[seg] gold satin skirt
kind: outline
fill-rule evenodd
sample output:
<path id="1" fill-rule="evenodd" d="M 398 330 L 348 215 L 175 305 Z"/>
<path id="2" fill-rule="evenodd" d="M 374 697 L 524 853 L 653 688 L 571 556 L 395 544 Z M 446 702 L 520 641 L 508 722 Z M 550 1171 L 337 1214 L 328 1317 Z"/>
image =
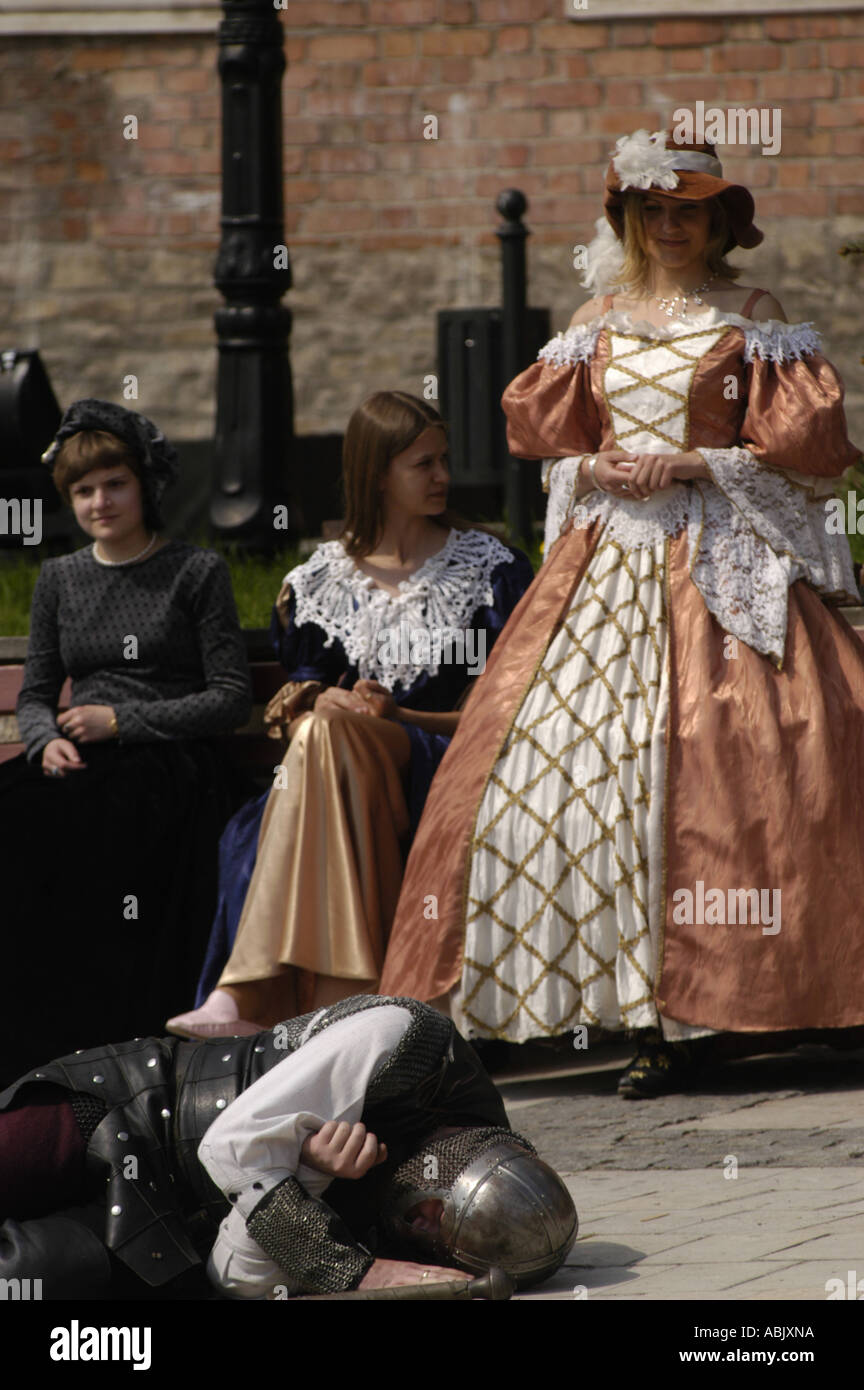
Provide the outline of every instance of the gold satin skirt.
<path id="1" fill-rule="evenodd" d="M 260 830 L 256 863 L 242 912 L 234 948 L 218 985 L 234 994 L 242 1016 L 266 1026 L 357 993 L 373 992 L 379 979 L 401 884 L 410 821 L 403 781 L 410 759 L 410 739 L 404 728 L 392 721 L 330 708 L 305 714 L 291 724 L 289 746 L 271 791 Z"/>

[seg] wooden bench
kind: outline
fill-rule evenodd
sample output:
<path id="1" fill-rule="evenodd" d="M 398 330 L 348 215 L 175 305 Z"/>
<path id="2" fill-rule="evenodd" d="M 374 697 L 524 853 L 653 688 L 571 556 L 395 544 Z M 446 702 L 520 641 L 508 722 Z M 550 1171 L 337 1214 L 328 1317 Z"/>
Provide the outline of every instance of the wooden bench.
<path id="1" fill-rule="evenodd" d="M 282 759 L 283 745 L 264 734 L 263 716 L 267 703 L 287 679 L 286 673 L 273 658 L 267 629 L 244 630 L 251 677 L 254 704 L 252 718 L 244 727 L 227 736 L 228 750 L 232 760 L 264 785 L 272 780 L 272 768 Z M 24 751 L 14 713 L 23 678 L 27 637 L 0 638 L 0 764 Z M 70 684 L 67 680 L 62 689 L 59 704 L 60 711 L 69 707 Z"/>

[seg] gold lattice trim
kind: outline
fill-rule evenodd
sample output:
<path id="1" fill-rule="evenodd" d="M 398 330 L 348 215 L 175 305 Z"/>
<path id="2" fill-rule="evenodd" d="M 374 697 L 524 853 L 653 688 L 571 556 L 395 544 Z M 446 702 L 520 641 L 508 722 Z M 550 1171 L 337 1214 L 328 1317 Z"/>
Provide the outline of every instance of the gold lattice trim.
<path id="1" fill-rule="evenodd" d="M 664 549 L 634 553 L 601 539 L 561 629 L 540 662 L 487 783 L 484 800 L 497 802 L 484 822 L 479 810 L 470 849 L 471 864 L 484 856 L 495 886 L 482 896 L 469 892 L 465 924 L 475 949 L 465 954 L 461 1007 L 469 1023 L 486 1036 L 507 1036 L 521 1013 L 537 1035 L 563 1033 L 577 1021 L 600 1024 L 584 995 L 603 976 L 615 984 L 617 960 L 623 956 L 643 991 L 620 1005 L 624 1022 L 640 1008 L 652 1004 L 652 980 L 637 948 L 650 939 L 647 894 L 648 856 L 643 834 L 651 797 L 642 768 L 650 754 L 665 643 L 663 616 Z M 608 958 L 595 948 L 590 927 L 602 911 L 615 908 L 616 895 L 623 890 L 632 903 L 639 930 L 627 937 L 618 926 L 616 952 Z M 567 983 L 573 1003 L 561 1017 L 551 1019 L 534 1005 L 552 975 Z M 548 958 L 540 948 L 535 928 L 551 905 L 567 930 L 560 947 Z M 568 844 L 560 828 L 563 815 L 580 800 L 590 832 L 579 850 Z M 538 813 L 530 797 L 551 773 L 561 779 L 561 794 L 553 816 Z M 508 975 L 509 960 L 519 950 L 537 965 L 527 986 L 520 989 Z M 572 723 L 573 737 L 553 748 L 543 734 L 552 717 L 563 712 Z M 581 750 L 590 747 L 597 769 L 582 787 L 571 775 Z M 603 689 L 602 710 L 593 721 L 579 713 L 583 695 L 599 683 Z M 595 876 L 597 850 L 605 844 L 614 879 L 602 885 Z M 512 819 L 519 853 L 505 852 L 495 836 Z M 492 984 L 496 995 L 496 1018 L 484 1018 L 479 994 Z M 531 907 L 524 920 L 513 920 L 507 905 L 516 901 L 516 886 Z M 530 863 L 545 849 L 555 871 L 542 879 Z M 487 944 L 493 927 L 501 938 L 491 959 L 480 959 L 475 946 Z M 529 753 L 528 780 L 514 785 L 512 770 Z M 596 807 L 602 800 L 613 801 L 619 811 L 607 825 Z M 644 602 L 640 590 L 661 597 L 659 619 Z M 614 637 L 602 659 L 594 649 L 601 631 Z M 572 875 L 581 880 L 587 892 L 564 892 Z M 627 581 L 617 602 L 610 596 L 617 577 Z M 575 916 L 566 903 L 585 898 L 585 910 Z M 623 857 L 617 846 L 622 824 L 628 831 Z M 573 970 L 577 951 L 581 953 L 581 978 Z M 631 791 L 624 787 L 625 767 L 634 785 Z M 634 660 L 634 644 L 648 660 Z M 609 750 L 623 739 L 613 758 Z M 602 796 L 607 782 L 614 793 Z"/>

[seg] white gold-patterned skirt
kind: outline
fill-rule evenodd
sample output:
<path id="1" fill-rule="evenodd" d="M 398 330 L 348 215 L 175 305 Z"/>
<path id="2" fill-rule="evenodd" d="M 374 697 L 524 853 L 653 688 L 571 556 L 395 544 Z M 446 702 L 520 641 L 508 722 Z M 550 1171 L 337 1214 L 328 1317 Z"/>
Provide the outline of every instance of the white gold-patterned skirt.
<path id="1" fill-rule="evenodd" d="M 483 793 L 472 840 L 462 982 L 450 999 L 455 1020 L 471 1035 L 513 1040 L 564 1033 L 583 1023 L 611 1027 L 641 1027 L 658 1023 L 652 996 L 662 872 L 662 807 L 665 772 L 666 667 L 665 542 L 627 551 L 602 537 L 566 617 L 535 672 Z"/>

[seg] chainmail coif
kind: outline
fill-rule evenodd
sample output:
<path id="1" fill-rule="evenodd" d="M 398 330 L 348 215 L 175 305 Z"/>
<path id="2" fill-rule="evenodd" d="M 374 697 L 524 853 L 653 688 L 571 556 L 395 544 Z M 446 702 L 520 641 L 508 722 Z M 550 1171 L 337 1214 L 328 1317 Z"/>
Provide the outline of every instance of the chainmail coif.
<path id="1" fill-rule="evenodd" d="M 426 1141 L 416 1152 L 397 1167 L 388 1183 L 388 1198 L 397 1203 L 399 1198 L 419 1190 L 433 1194 L 443 1189 L 450 1189 L 465 1169 L 485 1150 L 494 1144 L 503 1143 L 522 1146 L 529 1154 L 537 1154 L 534 1146 L 525 1138 L 507 1129 L 488 1127 L 462 1129 L 452 1135 Z"/>

